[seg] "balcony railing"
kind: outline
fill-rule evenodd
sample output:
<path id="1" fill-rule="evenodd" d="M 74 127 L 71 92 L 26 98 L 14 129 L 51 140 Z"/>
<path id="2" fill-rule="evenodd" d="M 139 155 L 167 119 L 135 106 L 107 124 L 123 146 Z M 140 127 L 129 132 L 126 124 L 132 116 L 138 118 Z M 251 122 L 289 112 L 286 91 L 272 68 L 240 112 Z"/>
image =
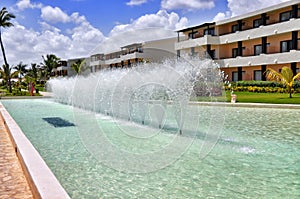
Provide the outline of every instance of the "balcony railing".
<path id="1" fill-rule="evenodd" d="M 201 46 L 209 44 L 216 45 L 231 43 L 234 43 L 240 41 L 245 41 L 247 40 L 270 36 L 278 34 L 288 33 L 288 32 L 300 30 L 300 18 L 294 19 L 294 18 L 287 21 L 270 25 L 262 26 L 258 27 L 260 28 L 255 28 L 247 30 L 239 31 L 234 33 L 226 34 L 221 36 L 217 36 L 205 35 L 205 36 L 193 39 L 189 39 L 188 37 L 181 38 L 180 42 L 175 43 L 175 49 L 178 50 L 194 47 Z"/>
<path id="2" fill-rule="evenodd" d="M 230 58 L 214 60 L 221 65 L 221 67 L 228 67 L 249 66 L 262 65 L 281 64 L 295 62 L 300 62 L 300 50 L 291 50 L 288 52 L 281 53 L 267 54 L 262 54 L 255 56 L 245 56 L 241 57 L 239 56 L 235 58 Z"/>

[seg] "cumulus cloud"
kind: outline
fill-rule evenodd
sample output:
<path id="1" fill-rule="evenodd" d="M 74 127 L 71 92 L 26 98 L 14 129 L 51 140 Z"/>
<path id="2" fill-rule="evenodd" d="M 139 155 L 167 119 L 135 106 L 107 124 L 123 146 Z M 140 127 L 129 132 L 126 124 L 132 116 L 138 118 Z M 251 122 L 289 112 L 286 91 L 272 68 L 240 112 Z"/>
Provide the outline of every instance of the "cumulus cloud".
<path id="1" fill-rule="evenodd" d="M 70 20 L 76 23 L 77 24 L 83 23 L 87 21 L 86 20 L 85 16 L 80 16 L 78 12 L 73 13 L 70 17 L 72 19 Z"/>
<path id="2" fill-rule="evenodd" d="M 161 2 L 161 6 L 163 9 L 170 10 L 180 9 L 181 10 L 187 10 L 192 11 L 190 10 L 205 9 L 210 9 L 214 7 L 215 7 L 214 0 L 162 0 Z"/>
<path id="3" fill-rule="evenodd" d="M 104 36 L 101 31 L 93 26 L 87 21 L 86 17 L 76 12 L 68 14 L 63 11 L 58 7 L 53 7 L 44 5 L 40 7 L 41 13 L 41 18 L 38 24 L 40 29 L 27 28 L 16 21 L 15 26 L 8 29 L 3 30 L 3 38 L 9 62 L 11 65 L 15 65 L 22 61 L 27 64 L 34 63 L 40 63 L 42 60 L 41 56 L 47 54 L 53 53 L 63 59 L 67 59 L 79 57 L 87 57 L 94 53 L 97 46 L 103 46 L 101 52 L 106 52 L 110 49 L 119 49 L 121 45 L 126 45 L 131 43 L 147 41 L 171 37 L 176 35 L 174 30 L 180 29 L 186 27 L 189 20 L 185 17 L 180 17 L 177 13 L 164 10 L 160 10 L 156 13 L 143 15 L 127 24 L 118 24 L 112 29 L 108 37 Z M 19 9 L 36 8 L 29 0 L 23 0 L 18 2 Z M 58 23 L 65 23 L 69 29 L 66 30 L 63 25 Z M 0 56 L 0 62 L 2 61 Z M 123 34 L 123 36 L 118 35 Z"/>
<path id="4" fill-rule="evenodd" d="M 30 0 L 21 0 L 19 1 L 18 1 L 16 5 L 19 10 L 23 10 L 29 8 L 33 9 L 36 8 L 42 8 L 42 4 L 40 3 L 31 3 Z"/>
<path id="5" fill-rule="evenodd" d="M 90 56 L 91 51 L 104 40 L 104 36 L 99 30 L 95 28 L 87 21 L 82 19 L 84 18 L 78 15 L 76 19 L 83 20 L 70 30 L 69 35 L 64 34 L 62 30 L 43 21 L 39 23 L 41 27 L 41 31 L 36 31 L 32 29 L 27 29 L 23 26 L 17 23 L 12 27 L 3 31 L 3 41 L 5 45 L 8 61 L 11 65 L 15 65 L 22 61 L 27 64 L 34 63 L 40 63 L 42 60 L 42 55 L 48 54 L 52 53 L 63 59 L 68 59 L 72 58 Z"/>
<path id="6" fill-rule="evenodd" d="M 258 10 L 256 9 L 261 9 L 267 7 L 284 2 L 288 1 L 290 0 L 267 0 L 269 1 L 261 0 L 254 0 L 250 1 L 246 0 L 228 0 L 228 11 L 225 13 L 219 13 L 215 16 L 214 20 L 217 21 L 232 17 L 240 15 L 254 11 Z"/>
<path id="7" fill-rule="evenodd" d="M 154 14 L 147 14 L 142 16 L 128 24 L 120 24 L 115 26 L 111 31 L 108 38 L 106 38 L 104 42 L 99 47 L 95 49 L 94 53 L 105 52 L 110 52 L 118 49 L 122 46 L 130 44 L 160 39 L 173 37 L 177 36 L 175 30 L 183 28 L 188 24 L 188 19 L 184 17 L 180 18 L 178 14 L 174 12 L 169 13 L 165 10 L 161 10 Z"/>
<path id="8" fill-rule="evenodd" d="M 72 42 L 71 49 L 69 49 L 68 54 L 67 52 L 68 58 L 80 57 L 85 56 L 89 56 L 92 54 L 92 50 L 94 50 L 97 46 L 101 44 L 101 43 L 105 38 L 101 31 L 92 26 L 89 22 L 85 21 L 71 31 L 72 33 L 71 38 Z"/>
<path id="9" fill-rule="evenodd" d="M 268 7 L 276 4 L 281 3 L 288 0 L 267 0 L 269 1 L 261 0 L 254 0 L 250 1 L 246 0 L 228 0 L 228 7 L 232 14 L 232 16 L 235 16 L 243 14 L 257 10 L 259 7 L 260 9 L 263 8 Z"/>
<path id="10" fill-rule="evenodd" d="M 41 9 L 41 16 L 44 20 L 49 22 L 56 23 L 60 22 L 65 23 L 70 21 L 70 17 L 64 12 L 59 8 L 57 7 L 46 6 Z"/>
<path id="11" fill-rule="evenodd" d="M 228 11 L 225 13 L 220 12 L 214 17 L 213 21 L 219 21 L 223 20 L 227 18 L 230 18 L 231 17 L 231 13 Z"/>
<path id="12" fill-rule="evenodd" d="M 126 5 L 133 6 L 140 5 L 148 2 L 146 1 L 148 0 L 130 0 L 130 1 L 126 3 Z"/>
<path id="13" fill-rule="evenodd" d="M 147 14 L 142 16 L 137 19 L 132 21 L 132 23 L 128 24 L 121 24 L 114 27 L 110 33 L 110 36 L 112 36 L 120 33 L 121 32 L 133 30 L 137 29 L 152 28 L 161 28 L 168 29 L 173 31 L 177 29 L 184 28 L 188 23 L 188 19 L 185 17 L 180 18 L 178 14 L 174 12 L 169 13 L 165 10 L 159 10 L 157 13 L 153 14 Z"/>

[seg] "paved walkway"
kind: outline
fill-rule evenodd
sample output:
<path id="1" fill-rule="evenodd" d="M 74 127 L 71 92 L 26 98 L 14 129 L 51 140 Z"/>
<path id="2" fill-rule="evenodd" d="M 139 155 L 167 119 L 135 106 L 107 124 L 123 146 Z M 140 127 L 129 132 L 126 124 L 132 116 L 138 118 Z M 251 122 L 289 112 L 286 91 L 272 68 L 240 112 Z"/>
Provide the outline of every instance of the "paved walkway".
<path id="1" fill-rule="evenodd" d="M 15 153 L 13 146 L 6 130 L 4 124 L 2 117 L 0 117 L 0 199 L 32 199 L 33 197 L 30 189 L 18 159 Z"/>

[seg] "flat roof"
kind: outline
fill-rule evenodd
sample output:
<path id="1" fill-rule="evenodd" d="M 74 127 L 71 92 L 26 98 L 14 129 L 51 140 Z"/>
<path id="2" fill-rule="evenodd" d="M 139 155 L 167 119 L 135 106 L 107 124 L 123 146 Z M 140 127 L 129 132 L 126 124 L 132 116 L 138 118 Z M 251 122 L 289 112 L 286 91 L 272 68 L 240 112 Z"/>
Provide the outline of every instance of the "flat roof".
<path id="1" fill-rule="evenodd" d="M 208 23 L 204 23 L 196 26 L 190 27 L 183 29 L 175 31 L 177 32 L 183 32 L 199 28 L 207 27 L 210 26 L 215 25 L 215 22 L 210 22 Z"/>
<path id="2" fill-rule="evenodd" d="M 121 47 L 121 49 L 134 47 L 139 46 L 143 45 L 141 44 L 143 43 L 134 43 Z"/>
<path id="3" fill-rule="evenodd" d="M 216 25 L 220 25 L 236 21 L 251 17 L 265 13 L 272 11 L 273 11 L 286 7 L 294 5 L 300 3 L 300 0 L 292 0 L 278 4 L 265 8 L 255 11 L 251 12 L 241 15 L 226 19 L 219 21 L 216 22 Z"/>
<path id="4" fill-rule="evenodd" d="M 286 7 L 294 5 L 300 3 L 300 0 L 292 0 L 278 4 L 265 8 L 252 12 L 251 12 L 241 15 L 215 22 L 205 23 L 199 25 L 186 28 L 179 30 L 175 31 L 178 32 L 184 32 L 199 28 L 207 27 L 213 25 L 220 25 L 228 23 L 233 22 L 240 20 L 258 15 L 272 11 L 280 9 Z"/>

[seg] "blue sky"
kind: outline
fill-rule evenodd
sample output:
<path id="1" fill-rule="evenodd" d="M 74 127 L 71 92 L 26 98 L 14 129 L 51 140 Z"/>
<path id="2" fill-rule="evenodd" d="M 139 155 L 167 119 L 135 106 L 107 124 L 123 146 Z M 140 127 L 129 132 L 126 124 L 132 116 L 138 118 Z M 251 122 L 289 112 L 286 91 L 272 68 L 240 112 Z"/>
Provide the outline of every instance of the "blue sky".
<path id="1" fill-rule="evenodd" d="M 16 14 L 16 19 L 12 22 L 16 25 L 11 28 L 3 30 L 3 38 L 9 63 L 15 65 L 22 61 L 27 64 L 41 62 L 41 56 L 47 54 L 53 53 L 63 59 L 89 56 L 91 52 L 95 47 L 108 39 L 127 31 L 132 31 L 138 34 L 138 30 L 150 28 L 154 27 L 168 30 L 171 34 L 176 30 L 210 21 L 219 20 L 242 14 L 265 7 L 282 2 L 287 0 L 213 0 L 0 0 L 0 7 L 7 7 L 8 11 Z M 149 31 L 144 31 L 142 36 L 144 40 L 150 40 L 154 38 L 167 37 L 166 33 L 161 32 L 161 35 L 154 35 Z M 1 55 L 0 60 L 0 64 L 4 63 Z M 135 42 L 132 40 L 126 40 L 122 42 Z"/>

